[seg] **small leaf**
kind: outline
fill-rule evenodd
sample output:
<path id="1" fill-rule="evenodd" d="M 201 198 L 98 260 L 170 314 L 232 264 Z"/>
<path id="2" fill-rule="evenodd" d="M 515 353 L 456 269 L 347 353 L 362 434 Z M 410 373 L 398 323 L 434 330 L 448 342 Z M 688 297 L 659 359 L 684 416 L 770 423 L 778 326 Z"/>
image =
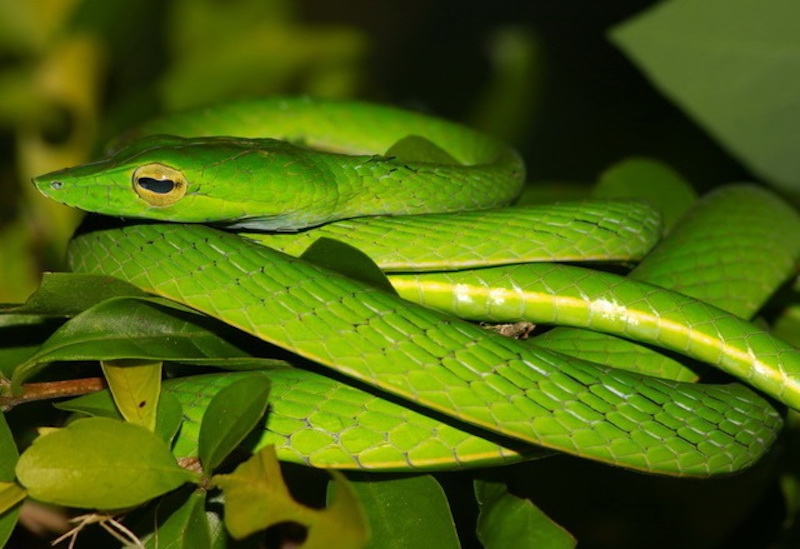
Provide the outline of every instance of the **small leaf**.
<path id="1" fill-rule="evenodd" d="M 210 474 L 245 437 L 255 426 L 266 411 L 270 384 L 269 379 L 259 374 L 254 374 L 235 382 L 219 391 L 210 402 L 203 416 L 199 432 L 198 449 L 198 456 L 206 474 Z"/>
<path id="2" fill-rule="evenodd" d="M 448 502 L 443 490 L 435 478 L 429 475 L 424 475 L 393 478 L 378 477 L 374 475 L 358 481 L 351 479 L 349 484 L 361 503 L 371 528 L 371 539 L 367 547 L 372 548 L 399 549 L 431 546 L 431 540 L 436 540 L 435 547 L 443 549 L 460 547 L 459 541 Z M 413 528 L 409 528 L 409 524 L 414 524 Z"/>
<path id="3" fill-rule="evenodd" d="M 137 505 L 196 479 L 196 475 L 178 466 L 168 447 L 161 439 L 140 426 L 105 418 L 89 418 L 75 421 L 67 427 L 38 438 L 21 456 L 16 468 L 18 480 L 29 492 L 30 496 L 44 502 L 83 508 L 117 509 Z"/>
<path id="4" fill-rule="evenodd" d="M 478 537 L 486 549 L 502 549 L 508 547 L 534 547 L 544 549 L 561 549 L 576 547 L 576 541 L 570 534 L 554 522 L 528 500 L 516 497 L 508 492 L 504 483 L 496 481 L 476 480 L 474 488 L 480 508 L 477 527 Z"/>
<path id="5" fill-rule="evenodd" d="M 396 291 L 384 274 L 371 258 L 353 246 L 331 238 L 321 237 L 309 246 L 299 258 L 347 277 L 357 280 L 393 295 L 397 295 Z"/>
<path id="6" fill-rule="evenodd" d="M 397 157 L 400 161 L 429 163 L 450 164 L 456 165 L 460 163 L 456 159 L 435 143 L 426 138 L 415 135 L 411 135 L 403 138 L 398 141 L 389 148 L 384 155 L 387 157 Z"/>
<path id="7" fill-rule="evenodd" d="M 156 421 L 156 414 L 161 386 L 162 372 L 162 365 L 160 361 L 110 360 L 101 362 L 102 369 L 118 410 L 126 421 L 136 424 L 141 425 L 151 431 L 155 431 Z"/>
<path id="8" fill-rule="evenodd" d="M 216 475 L 212 480 L 214 485 L 222 489 L 225 496 L 225 524 L 233 538 L 240 539 L 270 526 L 284 522 L 296 522 L 308 528 L 308 537 L 303 545 L 304 549 L 319 549 L 331 547 L 331 540 L 336 540 L 336 549 L 356 549 L 364 546 L 369 536 L 367 524 L 353 491 L 344 477 L 336 471 L 330 471 L 336 483 L 336 493 L 327 509 L 317 510 L 305 506 L 293 500 L 283 480 L 273 446 L 267 446 L 258 452 L 229 475 Z"/>
<path id="9" fill-rule="evenodd" d="M 148 535 L 143 540 L 146 548 L 159 549 L 211 549 L 211 534 L 208 520 L 205 512 L 206 492 L 200 489 L 196 489 L 187 494 L 183 489 L 168 495 L 159 502 L 154 523 L 157 529 L 155 533 Z"/>

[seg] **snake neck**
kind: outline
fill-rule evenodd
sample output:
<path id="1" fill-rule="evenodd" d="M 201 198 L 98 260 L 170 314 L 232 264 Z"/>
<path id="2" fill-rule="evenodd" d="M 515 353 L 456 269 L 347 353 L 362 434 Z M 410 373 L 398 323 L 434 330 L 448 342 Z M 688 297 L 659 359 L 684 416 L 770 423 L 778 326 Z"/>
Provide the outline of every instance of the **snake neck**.
<path id="1" fill-rule="evenodd" d="M 383 215 L 409 215 L 485 209 L 506 206 L 515 199 L 521 189 L 523 171 L 509 158 L 489 163 L 469 166 L 461 165 L 447 165 L 418 162 L 405 162 L 401 159 L 382 156 L 354 156 L 337 162 L 337 170 L 332 170 L 338 192 L 336 208 L 338 218 Z"/>

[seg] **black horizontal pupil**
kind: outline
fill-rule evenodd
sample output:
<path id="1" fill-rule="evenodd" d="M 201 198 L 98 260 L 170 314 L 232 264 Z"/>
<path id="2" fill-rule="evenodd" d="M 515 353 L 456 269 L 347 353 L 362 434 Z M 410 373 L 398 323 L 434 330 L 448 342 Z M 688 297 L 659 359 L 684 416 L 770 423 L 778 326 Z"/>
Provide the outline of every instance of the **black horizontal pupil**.
<path id="1" fill-rule="evenodd" d="M 138 185 L 142 188 L 157 194 L 169 194 L 175 188 L 176 184 L 173 180 L 167 179 L 157 179 L 146 177 L 140 177 L 138 180 Z"/>

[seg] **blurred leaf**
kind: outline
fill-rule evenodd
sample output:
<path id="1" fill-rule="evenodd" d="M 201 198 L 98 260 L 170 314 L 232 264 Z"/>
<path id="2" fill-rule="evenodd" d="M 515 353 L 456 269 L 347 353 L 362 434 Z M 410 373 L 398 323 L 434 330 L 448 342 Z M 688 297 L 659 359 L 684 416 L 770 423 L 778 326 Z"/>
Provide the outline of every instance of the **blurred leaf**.
<path id="1" fill-rule="evenodd" d="M 65 317 L 73 316 L 101 302 L 114 297 L 144 297 L 148 294 L 136 287 L 120 280 L 107 276 L 73 273 L 49 273 L 45 272 L 38 288 L 22 305 L 0 307 L 0 313 L 8 313 Z"/>
<path id="2" fill-rule="evenodd" d="M 151 431 L 155 431 L 156 423 L 156 415 L 161 387 L 162 371 L 162 362 L 158 361 L 124 360 L 102 360 L 101 366 L 112 396 L 117 408 L 126 421 L 142 426 Z"/>
<path id="3" fill-rule="evenodd" d="M 177 360 L 195 358 L 244 357 L 245 353 L 202 325 L 207 319 L 201 315 L 190 313 L 168 301 L 155 298 L 142 299 L 121 297 L 110 299 L 92 307 L 68 321 L 51 336 L 33 356 L 16 368 L 12 380 L 15 387 L 37 373 L 49 363 L 57 361 L 132 359 L 153 360 Z"/>
<path id="4" fill-rule="evenodd" d="M 480 92 L 474 111 L 470 117 L 469 125 L 510 143 L 516 143 L 535 125 L 534 116 L 538 112 L 541 101 L 542 92 L 545 88 L 543 77 L 545 57 L 541 42 L 533 30 L 528 25 L 509 25 L 494 29 L 487 45 L 491 71 L 485 88 Z"/>
<path id="5" fill-rule="evenodd" d="M 0 48 L 7 50 L 14 50 L 21 49 L 33 51 L 42 49 L 51 38 L 63 27 L 74 10 L 81 0 L 38 0 L 34 2 L 17 2 L 13 1 L 0 1 Z"/>
<path id="6" fill-rule="evenodd" d="M 254 374 L 226 386 L 213 397 L 204 413 L 200 428 L 198 444 L 198 455 L 205 472 L 208 476 L 242 441 L 261 419 L 267 409 L 270 381 L 264 375 Z"/>
<path id="7" fill-rule="evenodd" d="M 141 426 L 105 418 L 89 418 L 75 421 L 68 426 L 40 437 L 20 457 L 16 470 L 19 482 L 28 490 L 31 496 L 44 502 L 83 508 L 117 509 L 137 505 L 196 479 L 196 475 L 178 466 L 168 447 L 162 440 Z"/>
<path id="8" fill-rule="evenodd" d="M 627 199 L 634 198 L 646 201 L 661 213 L 665 234 L 696 202 L 697 195 L 692 186 L 669 166 L 653 159 L 633 157 L 614 164 L 601 174 L 600 178 L 593 190 L 593 196 L 600 198 L 616 198 Z"/>
<path id="9" fill-rule="evenodd" d="M 434 546 L 443 549 L 460 547 L 458 537 L 445 493 L 435 478 L 429 475 L 420 475 L 397 478 L 388 478 L 373 476 L 363 480 L 351 480 L 350 484 L 366 515 L 371 531 L 371 539 L 366 548 L 397 549 Z"/>
<path id="10" fill-rule="evenodd" d="M 353 549 L 363 547 L 368 538 L 367 525 L 352 489 L 342 475 L 335 471 L 330 471 L 336 484 L 335 495 L 330 498 L 328 507 L 323 510 L 316 510 L 305 506 L 293 500 L 283 480 L 273 446 L 267 446 L 255 454 L 232 473 L 227 475 L 216 475 L 212 480 L 215 486 L 223 490 L 225 497 L 225 524 L 233 538 L 240 539 L 273 525 L 289 521 L 298 523 L 308 528 L 308 534 L 303 549 L 321 549 L 330 547 L 333 539 L 338 549 Z"/>
<path id="11" fill-rule="evenodd" d="M 57 408 L 63 410 L 92 416 L 123 420 L 122 416 L 116 406 L 109 390 L 103 390 L 53 404 Z M 156 417 L 155 433 L 169 445 L 177 432 L 183 419 L 181 404 L 173 394 L 162 392 L 158 400 L 158 405 Z"/>
<path id="12" fill-rule="evenodd" d="M 207 549 L 211 547 L 211 535 L 208 521 L 205 510 L 206 494 L 205 490 L 196 489 L 187 494 L 183 489 L 167 495 L 158 505 L 154 524 L 157 528 L 157 532 L 147 536 L 142 540 L 146 548 L 159 549 Z"/>
<path id="13" fill-rule="evenodd" d="M 31 251 L 33 244 L 25 223 L 18 219 L 0 226 L 0 303 L 21 301 L 35 290 L 38 279 L 37 266 Z"/>
<path id="14" fill-rule="evenodd" d="M 380 269 L 369 256 L 355 247 L 340 241 L 325 237 L 321 237 L 312 243 L 299 258 L 347 277 L 357 280 L 390 294 L 397 295 L 397 292 Z"/>
<path id="15" fill-rule="evenodd" d="M 353 95 L 358 84 L 361 64 L 366 52 L 365 36 L 355 28 L 327 26 L 308 27 L 293 22 L 290 2 L 239 1 L 235 10 L 215 1 L 176 1 L 171 13 L 172 65 L 161 83 L 160 90 L 167 110 L 182 109 L 245 95 L 252 96 L 274 94 L 290 90 L 315 96 L 340 97 Z"/>
<path id="16" fill-rule="evenodd" d="M 796 28 L 800 17 L 800 3 L 795 0 L 774 0 L 766 3 L 749 0 L 672 0 L 660 4 L 612 29 L 611 38 L 646 73 L 653 83 L 690 115 L 718 141 L 759 176 L 800 196 L 800 157 L 796 150 L 797 129 L 800 125 L 800 34 Z"/>
<path id="17" fill-rule="evenodd" d="M 475 480 L 475 492 L 480 508 L 477 527 L 478 537 L 486 549 L 499 549 L 509 547 L 535 547 L 539 549 L 553 549 L 572 548 L 576 546 L 576 541 L 571 535 L 554 522 L 528 500 L 519 498 L 509 493 L 504 483 L 496 481 Z"/>

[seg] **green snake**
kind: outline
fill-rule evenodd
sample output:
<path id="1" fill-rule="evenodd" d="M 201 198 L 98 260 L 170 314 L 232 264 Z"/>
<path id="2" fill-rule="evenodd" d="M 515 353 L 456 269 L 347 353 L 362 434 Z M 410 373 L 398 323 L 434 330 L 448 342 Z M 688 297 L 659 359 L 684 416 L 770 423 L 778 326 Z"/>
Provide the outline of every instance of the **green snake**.
<path id="1" fill-rule="evenodd" d="M 161 118 L 126 136 L 107 159 L 34 178 L 35 186 L 48 197 L 74 207 L 111 216 L 159 220 L 81 234 L 72 239 L 68 260 L 74 271 L 109 275 L 183 304 L 329 368 L 354 384 L 293 367 L 263 371 L 272 381 L 270 410 L 257 444 L 275 444 L 281 459 L 317 466 L 399 471 L 471 467 L 536 457 L 545 448 L 628 468 L 669 475 L 704 475 L 733 472 L 752 465 L 767 451 L 782 427 L 781 413 L 763 395 L 800 410 L 800 353 L 747 320 L 794 271 L 800 252 L 800 221 L 793 210 L 767 191 L 748 185 L 729 186 L 707 196 L 652 250 L 662 233 L 655 210 L 635 201 L 596 200 L 548 205 L 507 207 L 523 188 L 524 168 L 518 155 L 502 143 L 460 125 L 399 109 L 362 103 L 279 98 L 236 102 Z M 397 296 L 295 257 L 321 236 L 342 240 L 362 250 L 388 273 Z M 175 379 L 166 387 L 182 400 L 186 421 L 174 448 L 178 455 L 191 453 L 203 407 L 214 392 L 244 374 L 226 373 Z M 700 384 L 683 364 L 650 348 L 657 346 L 716 367 L 747 383 Z M 510 339 L 469 320 L 565 325 L 528 341 Z M 591 260 L 641 264 L 626 277 L 564 263 Z"/>

